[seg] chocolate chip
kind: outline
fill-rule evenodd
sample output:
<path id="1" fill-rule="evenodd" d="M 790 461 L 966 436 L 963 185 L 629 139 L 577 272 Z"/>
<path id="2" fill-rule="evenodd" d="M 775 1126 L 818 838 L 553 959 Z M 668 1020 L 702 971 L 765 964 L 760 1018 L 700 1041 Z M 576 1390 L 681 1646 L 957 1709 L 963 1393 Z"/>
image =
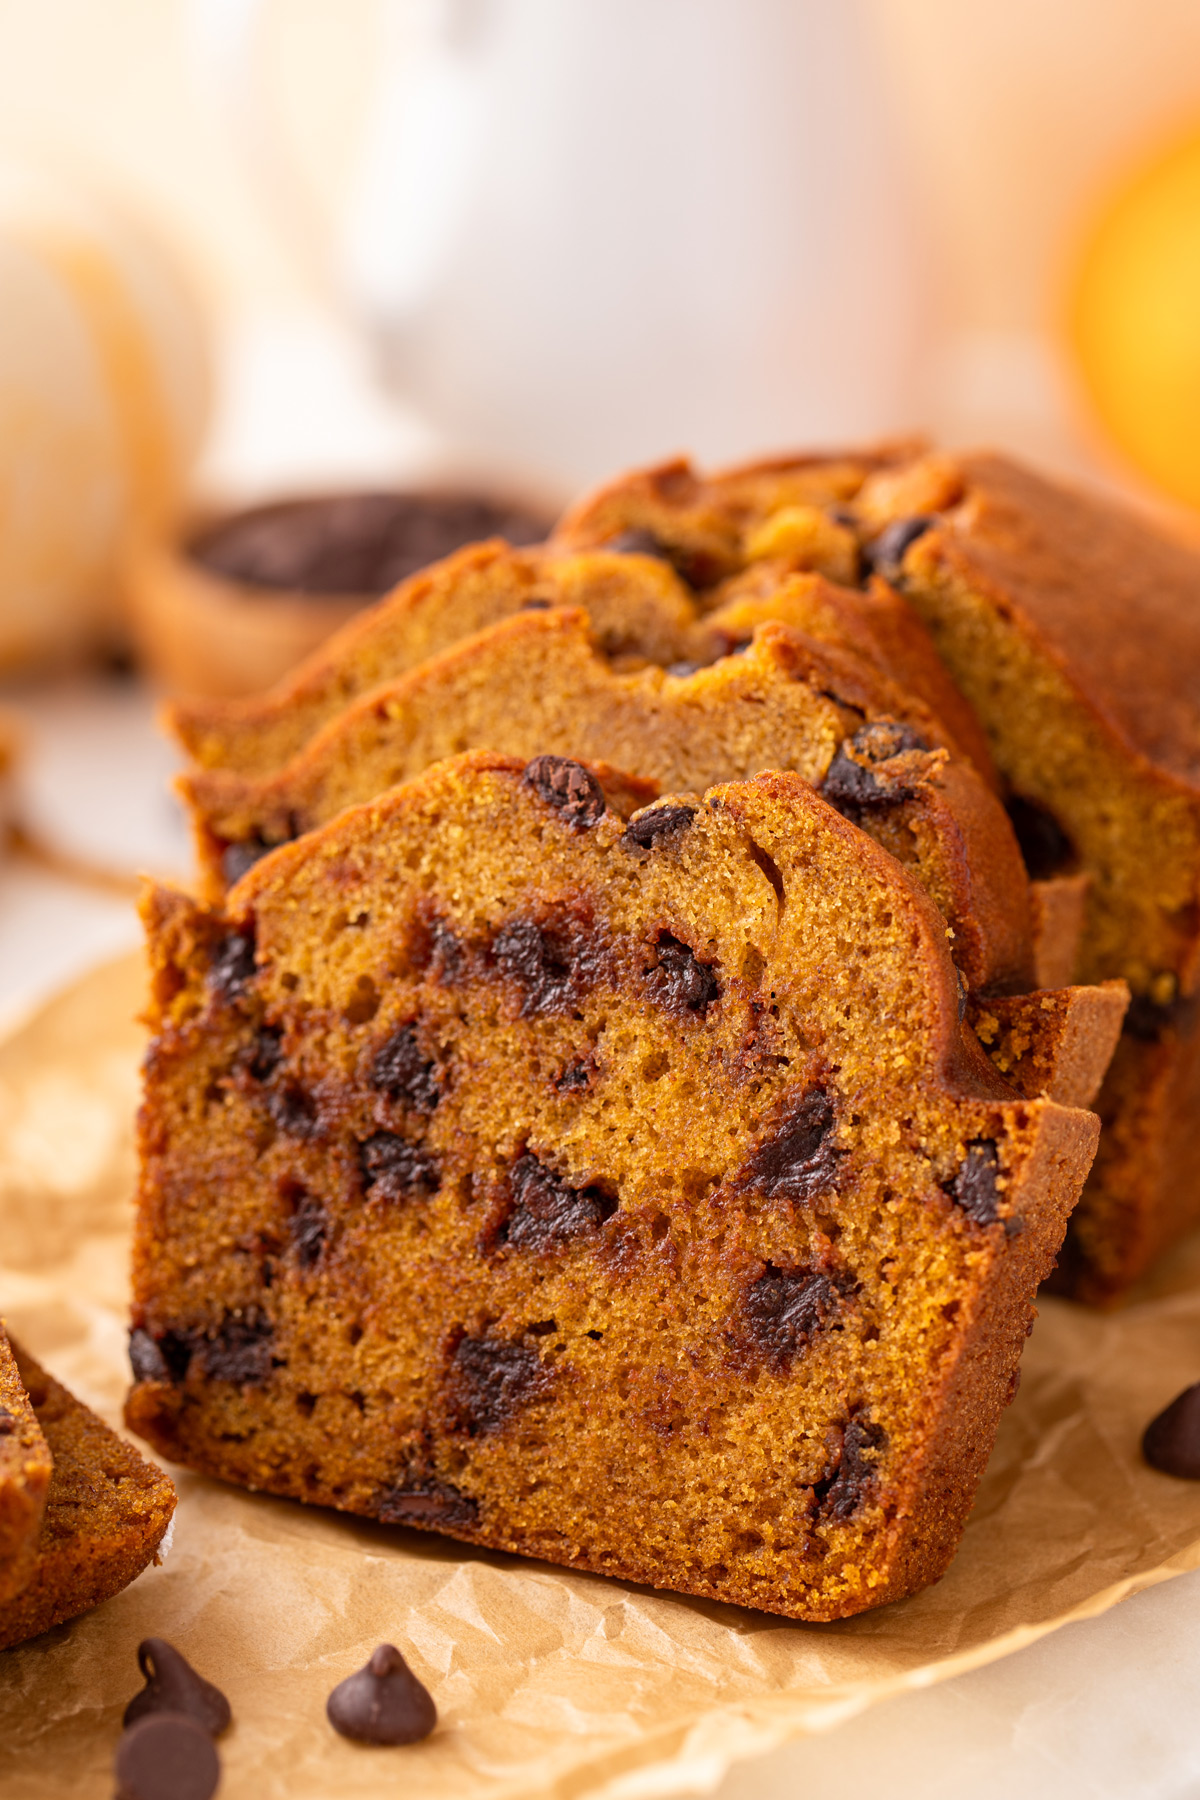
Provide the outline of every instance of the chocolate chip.
<path id="1" fill-rule="evenodd" d="M 1171 1001 L 1159 1004 L 1145 995 L 1135 995 L 1131 1001 L 1125 1016 L 1123 1030 L 1138 1041 L 1159 1042 L 1172 1036 L 1185 1040 L 1192 1035 L 1200 1009 L 1200 1001 L 1193 997 L 1177 997 Z"/>
<path id="2" fill-rule="evenodd" d="M 499 1241 L 535 1253 L 595 1232 L 617 1209 L 617 1201 L 596 1186 L 573 1188 L 531 1154 L 524 1154 L 513 1166 L 509 1179 L 514 1205 L 499 1231 Z"/>
<path id="3" fill-rule="evenodd" d="M 519 917 L 507 921 L 495 932 L 490 957 L 500 975 L 517 983 L 523 991 L 522 1017 L 573 1011 L 581 997 L 610 965 L 601 936 L 589 922 L 566 913 L 538 921 Z"/>
<path id="4" fill-rule="evenodd" d="M 539 598 L 535 597 L 523 602 L 520 610 L 545 611 L 552 609 L 554 602 L 547 598 Z"/>
<path id="5" fill-rule="evenodd" d="M 419 1045 L 415 1026 L 410 1022 L 396 1030 L 386 1041 L 374 1057 L 370 1074 L 371 1085 L 392 1100 L 410 1105 L 422 1111 L 431 1112 L 436 1108 L 441 1093 L 437 1065 L 424 1056 Z"/>
<path id="6" fill-rule="evenodd" d="M 364 1141 L 360 1147 L 364 1184 L 376 1198 L 391 1202 L 401 1201 L 413 1195 L 428 1195 L 436 1192 L 440 1183 L 440 1173 L 437 1161 L 428 1151 L 397 1134 L 380 1132 Z"/>
<path id="7" fill-rule="evenodd" d="M 781 1268 L 769 1263 L 765 1271 L 751 1286 L 746 1294 L 744 1314 L 751 1340 L 775 1359 L 788 1361 L 807 1345 L 813 1334 L 827 1323 L 837 1309 L 839 1294 L 828 1276 L 817 1270 L 803 1267 Z"/>
<path id="8" fill-rule="evenodd" d="M 377 1515 L 381 1522 L 427 1526 L 431 1528 L 466 1529 L 478 1523 L 479 1511 L 477 1502 L 450 1484 L 430 1479 L 413 1483 L 404 1483 L 386 1491 L 381 1499 Z"/>
<path id="9" fill-rule="evenodd" d="M 701 549 L 668 543 L 648 528 L 628 528 L 598 547 L 604 551 L 620 554 L 644 555 L 667 563 L 686 584 L 699 588 L 709 585 L 720 577 L 722 571 L 715 557 Z"/>
<path id="10" fill-rule="evenodd" d="M 269 1377 L 272 1365 L 271 1348 L 273 1329 L 271 1322 L 261 1315 L 253 1313 L 243 1319 L 229 1314 L 214 1336 L 201 1340 L 198 1346 L 205 1373 L 209 1378 L 241 1386 L 262 1385 Z"/>
<path id="11" fill-rule="evenodd" d="M 902 562 L 907 549 L 937 523 L 934 517 L 926 515 L 916 515 L 909 518 L 892 521 L 865 547 L 864 556 L 868 567 L 893 581 L 901 572 Z"/>
<path id="12" fill-rule="evenodd" d="M 570 827 L 577 830 L 593 828 L 606 811 L 606 802 L 602 788 L 593 773 L 581 764 L 560 756 L 542 755 L 533 759 L 526 767 L 523 779 L 545 803 L 555 808 Z"/>
<path id="13" fill-rule="evenodd" d="M 207 980 L 210 988 L 222 998 L 231 1000 L 241 993 L 256 972 L 255 936 L 252 932 L 230 932 L 219 940 L 212 954 Z"/>
<path id="14" fill-rule="evenodd" d="M 574 1060 L 566 1065 L 554 1080 L 553 1085 L 558 1093 L 568 1093 L 587 1090 L 590 1086 L 596 1071 L 595 1059 L 591 1054 Z"/>
<path id="15" fill-rule="evenodd" d="M 320 1201 L 301 1189 L 288 1225 L 289 1234 L 298 1265 L 303 1269 L 311 1268 L 320 1259 L 325 1247 L 328 1231 L 328 1216 Z"/>
<path id="16" fill-rule="evenodd" d="M 863 727 L 840 745 L 832 760 L 820 789 L 822 799 L 853 820 L 858 813 L 889 808 L 914 797 L 915 787 L 899 777 L 881 779 L 878 768 L 903 752 L 928 749 L 926 741 L 909 726 L 889 721 L 877 721 Z"/>
<path id="17" fill-rule="evenodd" d="M 948 1185 L 949 1195 L 975 1223 L 987 1226 L 997 1221 L 1000 1195 L 997 1184 L 999 1167 L 996 1142 L 989 1140 L 974 1140 L 968 1145 L 966 1157 Z"/>
<path id="18" fill-rule="evenodd" d="M 689 946 L 668 932 L 659 932 L 656 944 L 658 962 L 646 972 L 647 989 L 655 1002 L 676 1013 L 704 1013 L 720 997 L 720 987 L 710 965 L 701 962 Z"/>
<path id="19" fill-rule="evenodd" d="M 0 1436 L 12 1435 L 18 1428 L 18 1419 L 7 1409 L 0 1406 Z"/>
<path id="20" fill-rule="evenodd" d="M 528 1345 L 494 1337 L 479 1338 L 465 1337 L 461 1339 L 450 1361 L 448 1399 L 452 1428 L 472 1436 L 483 1435 L 502 1428 L 519 1409 L 546 1390 L 546 1376 L 536 1351 Z"/>
<path id="21" fill-rule="evenodd" d="M 152 1636 L 139 1643 L 137 1658 L 146 1686 L 129 1702 L 122 1721 L 127 1728 L 147 1714 L 164 1712 L 187 1715 L 212 1736 L 218 1736 L 230 1726 L 232 1715 L 228 1700 L 218 1688 L 198 1674 L 179 1651 L 166 1640 Z"/>
<path id="22" fill-rule="evenodd" d="M 177 1713 L 161 1712 L 141 1718 L 124 1732 L 118 1744 L 114 1765 L 117 1784 L 117 1800 L 210 1800 L 220 1781 L 220 1761 L 210 1735 L 193 1718 Z"/>
<path id="23" fill-rule="evenodd" d="M 824 1516 L 841 1521 L 851 1518 L 869 1497 L 877 1482 L 877 1454 L 887 1443 L 886 1430 L 864 1417 L 852 1417 L 844 1428 L 837 1468 L 832 1478 L 818 1485 L 818 1496 Z"/>
<path id="24" fill-rule="evenodd" d="M 170 1377 L 166 1361 L 159 1344 L 144 1328 L 133 1328 L 129 1336 L 129 1358 L 134 1378 L 139 1381 L 167 1381 Z"/>
<path id="25" fill-rule="evenodd" d="M 839 1152 L 836 1146 L 836 1109 L 831 1095 L 818 1086 L 801 1095 L 782 1119 L 771 1136 L 761 1143 L 748 1161 L 744 1178 L 746 1185 L 770 1198 L 805 1199 L 834 1186 Z"/>
<path id="26" fill-rule="evenodd" d="M 223 879 L 228 886 L 232 886 L 274 847 L 257 835 L 242 841 L 227 844 L 221 854 L 220 863 Z"/>
<path id="27" fill-rule="evenodd" d="M 672 551 L 651 530 L 644 528 L 629 528 L 604 543 L 600 548 L 611 553 L 644 555 L 671 563 Z"/>
<path id="28" fill-rule="evenodd" d="M 696 807 L 683 804 L 658 806 L 635 815 L 629 822 L 620 840 L 622 846 L 650 850 L 666 837 L 674 835 L 690 826 L 697 813 Z"/>
<path id="29" fill-rule="evenodd" d="M 1148 1464 L 1164 1473 L 1191 1480 L 1200 1480 L 1200 1382 L 1183 1390 L 1147 1427 L 1142 1440 L 1142 1453 Z"/>
<path id="30" fill-rule="evenodd" d="M 341 1682 L 329 1696 L 326 1711 L 331 1724 L 343 1737 L 378 1745 L 397 1745 L 417 1742 L 429 1736 L 437 1725 L 437 1708 L 427 1689 L 415 1678 L 398 1649 L 386 1643 L 375 1650 L 365 1667 Z"/>
<path id="31" fill-rule="evenodd" d="M 1074 868 L 1077 862 L 1077 856 L 1071 840 L 1053 813 L 1041 803 L 1019 796 L 1013 796 L 1005 803 L 1030 879 L 1045 880 Z"/>
<path id="32" fill-rule="evenodd" d="M 256 1035 L 248 1067 L 250 1075 L 259 1082 L 266 1081 L 275 1072 L 283 1058 L 282 1043 L 283 1032 L 280 1027 L 263 1026 Z"/>
<path id="33" fill-rule="evenodd" d="M 322 1129 L 315 1102 L 297 1083 L 290 1081 L 282 1086 L 269 1091 L 266 1097 L 267 1111 L 281 1131 L 290 1136 L 303 1140 L 320 1137 Z"/>

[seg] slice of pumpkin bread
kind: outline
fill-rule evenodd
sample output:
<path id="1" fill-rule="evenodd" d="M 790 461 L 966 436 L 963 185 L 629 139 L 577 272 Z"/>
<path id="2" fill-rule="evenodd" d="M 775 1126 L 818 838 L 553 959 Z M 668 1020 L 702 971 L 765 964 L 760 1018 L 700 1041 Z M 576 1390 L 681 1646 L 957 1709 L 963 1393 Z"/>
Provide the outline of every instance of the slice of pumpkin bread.
<path id="1" fill-rule="evenodd" d="M 777 623 L 759 626 L 747 651 L 679 676 L 653 666 L 623 674 L 598 651 L 583 612 L 553 609 L 518 615 L 363 697 L 337 716 L 290 765 L 265 780 L 200 769 L 182 778 L 209 897 L 217 897 L 264 850 L 295 837 L 453 753 L 484 747 L 526 759 L 544 751 L 636 769 L 666 790 L 696 790 L 770 769 L 793 769 L 909 866 L 942 911 L 953 933 L 952 954 L 969 988 L 1007 991 L 1032 986 L 1033 963 L 1028 886 L 1018 844 L 1001 806 L 969 764 L 947 753 L 943 728 L 924 707 L 860 659 Z"/>
<path id="2" fill-rule="evenodd" d="M 130 1424 L 170 1458 L 237 1483 L 522 1554 L 806 1619 L 835 1619 L 913 1592 L 943 1573 L 958 1541 L 1033 1317 L 1032 1294 L 1053 1259 L 1097 1140 L 1092 1114 L 1015 1094 L 966 1028 L 942 919 L 895 859 L 791 774 L 774 773 L 619 816 L 583 764 L 476 753 L 444 763 L 259 862 L 215 910 L 158 887 L 144 901 L 152 974 L 135 1247 Z"/>
<path id="3" fill-rule="evenodd" d="M 176 1492 L 166 1474 L 134 1451 L 14 1342 L 13 1349 L 21 1378 L 54 1461 L 32 1575 L 21 1591 L 0 1606 L 0 1648 L 8 1648 L 88 1610 L 128 1586 L 156 1556 L 173 1516 Z"/>
<path id="4" fill-rule="evenodd" d="M 4 1325 L 0 1320 L 0 1607 L 29 1582 L 33 1570 L 52 1467 L 50 1452 L 19 1373 Z"/>

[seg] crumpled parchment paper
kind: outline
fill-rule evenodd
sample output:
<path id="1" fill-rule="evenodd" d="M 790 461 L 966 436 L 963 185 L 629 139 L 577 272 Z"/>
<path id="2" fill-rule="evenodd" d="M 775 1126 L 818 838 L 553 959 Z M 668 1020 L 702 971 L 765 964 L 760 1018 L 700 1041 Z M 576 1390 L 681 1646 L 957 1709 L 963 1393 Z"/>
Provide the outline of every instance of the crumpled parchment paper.
<path id="1" fill-rule="evenodd" d="M 139 1686 L 134 1647 L 143 1635 L 167 1636 L 230 1695 L 236 1724 L 223 1743 L 222 1800 L 367 1800 L 401 1791 L 411 1800 L 625 1800 L 711 1791 L 733 1761 L 838 1722 L 885 1696 L 974 1668 L 1200 1562 L 1200 1487 L 1150 1471 L 1137 1454 L 1143 1424 L 1183 1386 L 1200 1377 L 1200 1247 L 1192 1245 L 1134 1305 L 1106 1318 L 1048 1299 L 1024 1357 L 1022 1390 L 1008 1412 L 963 1545 L 946 1579 L 918 1598 L 848 1621 L 816 1627 L 574 1573 L 241 1491 L 179 1471 L 175 1544 L 167 1561 L 94 1613 L 0 1657 L 0 1790 L 8 1800 L 106 1794 L 123 1705 Z M 125 1354 L 126 1247 L 133 1177 L 131 1138 L 139 1055 L 140 958 L 97 969 L 0 1045 L 0 1308 L 42 1361 L 115 1424 L 128 1376 Z M 356 1747 L 338 1738 L 324 1720 L 326 1694 L 382 1641 L 395 1641 L 436 1696 L 442 1724 L 426 1744 L 392 1751 Z"/>

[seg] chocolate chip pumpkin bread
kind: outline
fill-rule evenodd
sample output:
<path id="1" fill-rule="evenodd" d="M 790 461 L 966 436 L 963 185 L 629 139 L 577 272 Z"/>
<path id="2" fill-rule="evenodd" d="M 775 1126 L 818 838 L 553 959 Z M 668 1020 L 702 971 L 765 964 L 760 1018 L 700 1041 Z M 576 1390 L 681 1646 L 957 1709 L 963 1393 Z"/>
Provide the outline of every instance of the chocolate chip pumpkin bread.
<path id="1" fill-rule="evenodd" d="M 446 762 L 258 862 L 215 910 L 159 887 L 144 902 L 153 977 L 135 1242 L 130 1425 L 173 1460 L 241 1484 L 568 1565 L 807 1619 L 839 1618 L 918 1590 L 948 1566 L 1015 1377 L 1036 1287 L 1053 1259 L 1095 1147 L 1093 1115 L 1014 1093 L 966 1028 L 942 919 L 895 859 L 792 774 L 770 773 L 622 816 L 579 762 L 476 753 Z"/>
<path id="2" fill-rule="evenodd" d="M 50 1453 L 19 1372 L 3 1323 L 0 1321 L 0 1607 L 24 1586 L 32 1575 L 52 1466 Z"/>
<path id="3" fill-rule="evenodd" d="M 558 529 L 563 548 L 631 542 L 675 568 L 698 556 L 714 579 L 713 602 L 725 604 L 763 562 L 772 581 L 783 567 L 837 567 L 841 581 L 883 572 L 923 617 L 951 674 L 986 730 L 1030 869 L 1050 969 L 1062 980 L 1072 912 L 1081 918 L 1076 978 L 1088 982 L 1123 977 L 1134 991 L 1125 1031 L 1099 1104 L 1106 1128 L 1089 1187 L 1074 1217 L 1058 1283 L 1082 1298 L 1102 1302 L 1124 1291 L 1163 1246 L 1200 1219 L 1200 1040 L 1193 1030 L 1200 930 L 1200 560 L 1113 505 L 1065 488 L 996 455 L 940 456 L 900 446 L 881 454 L 758 464 L 704 479 L 679 462 L 635 474 L 581 503 Z"/>
<path id="4" fill-rule="evenodd" d="M 192 816 L 210 899 L 269 847 L 296 837 L 454 753 L 482 747 L 526 758 L 544 751 L 636 769 L 667 790 L 697 790 L 773 768 L 795 770 L 907 865 L 941 909 L 953 933 L 952 954 L 970 990 L 1027 989 L 1034 982 L 1028 887 L 1017 841 L 999 802 L 968 763 L 946 751 L 944 730 L 927 709 L 860 659 L 777 623 L 759 626 L 746 652 L 676 676 L 653 665 L 625 674 L 597 650 L 586 613 L 566 608 L 517 615 L 353 703 L 320 732 L 297 758 L 267 779 L 198 769 L 179 784 Z"/>
<path id="5" fill-rule="evenodd" d="M 20 1591 L 0 1605 L 0 1649 L 18 1644 L 86 1611 L 128 1586 L 157 1555 L 172 1519 L 176 1494 L 167 1476 L 114 1434 L 96 1415 L 78 1401 L 17 1344 L 12 1345 L 17 1365 L 53 1462 L 32 1574 Z"/>

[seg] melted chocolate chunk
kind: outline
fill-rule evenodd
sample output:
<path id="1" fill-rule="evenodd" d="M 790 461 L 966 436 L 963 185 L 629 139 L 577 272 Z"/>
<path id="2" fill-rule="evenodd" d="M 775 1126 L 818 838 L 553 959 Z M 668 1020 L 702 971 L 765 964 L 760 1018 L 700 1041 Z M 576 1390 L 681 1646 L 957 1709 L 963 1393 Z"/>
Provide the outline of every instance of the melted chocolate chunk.
<path id="1" fill-rule="evenodd" d="M 400 1484 L 386 1492 L 381 1499 L 377 1516 L 384 1523 L 423 1525 L 431 1528 L 468 1529 L 478 1522 L 479 1510 L 477 1502 L 451 1485 L 432 1479 L 409 1483 Z"/>
<path id="2" fill-rule="evenodd" d="M 866 547 L 863 553 L 868 568 L 876 571 L 889 580 L 894 580 L 901 574 L 903 559 L 907 549 L 937 523 L 934 517 L 926 515 L 917 515 L 891 522 Z"/>
<path id="3" fill-rule="evenodd" d="M 220 1761 L 209 1733 L 195 1720 L 181 1713 L 163 1712 L 141 1717 L 124 1732 L 119 1742 L 114 1763 L 118 1800 L 210 1800 L 220 1781 Z"/>
<path id="4" fill-rule="evenodd" d="M 809 1268 L 778 1268 L 768 1263 L 766 1270 L 747 1291 L 744 1312 L 751 1341 L 774 1359 L 789 1360 L 806 1347 L 813 1334 L 827 1323 L 837 1309 L 839 1294 L 830 1279 L 820 1271 Z"/>
<path id="5" fill-rule="evenodd" d="M 167 1381 L 177 1383 L 185 1380 L 193 1352 L 201 1340 L 193 1333 L 169 1330 L 156 1337 L 141 1327 L 130 1330 L 129 1355 L 132 1371 L 137 1380 Z"/>
<path id="6" fill-rule="evenodd" d="M 557 810 L 565 823 L 576 831 L 593 828 L 607 809 L 603 789 L 593 774 L 581 764 L 560 756 L 542 755 L 535 758 L 525 767 L 524 780 L 544 802 Z"/>
<path id="7" fill-rule="evenodd" d="M 997 1184 L 999 1167 L 996 1142 L 989 1140 L 974 1140 L 968 1145 L 966 1157 L 947 1187 L 950 1196 L 974 1222 L 984 1226 L 994 1223 L 998 1218 L 999 1190 Z"/>
<path id="8" fill-rule="evenodd" d="M 602 974 L 606 961 L 597 930 L 566 913 L 539 921 L 523 918 L 510 919 L 496 932 L 490 955 L 497 972 L 518 984 L 523 991 L 522 1017 L 573 1011 L 581 997 Z"/>
<path id="9" fill-rule="evenodd" d="M 365 1667 L 341 1682 L 329 1696 L 326 1710 L 330 1723 L 343 1737 L 370 1744 L 390 1746 L 418 1742 L 432 1734 L 437 1722 L 437 1710 L 431 1695 L 409 1668 L 399 1650 L 386 1643 L 375 1650 Z"/>
<path id="10" fill-rule="evenodd" d="M 535 1253 L 593 1233 L 616 1211 L 617 1201 L 595 1186 L 573 1188 L 531 1154 L 524 1155 L 515 1163 L 509 1176 L 514 1205 L 499 1232 L 499 1241 Z"/>
<path id="11" fill-rule="evenodd" d="M 836 1143 L 836 1111 L 832 1096 L 819 1086 L 803 1094 L 777 1126 L 772 1136 L 762 1141 L 748 1162 L 745 1179 L 747 1185 L 769 1198 L 806 1199 L 835 1186 L 838 1154 Z"/>
<path id="12" fill-rule="evenodd" d="M 219 940 L 213 952 L 207 979 L 209 987 L 223 999 L 232 1000 L 240 994 L 256 973 L 255 939 L 253 931 L 228 933 Z"/>
<path id="13" fill-rule="evenodd" d="M 657 963 L 646 972 L 646 984 L 651 998 L 658 1004 L 675 1013 L 704 1013 L 720 996 L 720 987 L 710 965 L 701 962 L 689 946 L 664 930 L 657 938 Z"/>
<path id="14" fill-rule="evenodd" d="M 449 1407 L 453 1428 L 472 1436 L 482 1435 L 501 1429 L 519 1409 L 545 1391 L 546 1377 L 536 1350 L 522 1343 L 496 1338 L 462 1338 L 454 1352 L 449 1367 Z"/>
<path id="15" fill-rule="evenodd" d="M 854 1417 L 845 1425 L 839 1462 L 833 1477 L 820 1484 L 818 1490 L 822 1513 L 827 1517 L 841 1521 L 851 1518 L 869 1497 L 877 1482 L 877 1454 L 888 1442 L 884 1428 L 863 1417 Z"/>
<path id="16" fill-rule="evenodd" d="M 1147 1427 L 1142 1440 L 1142 1453 L 1147 1463 L 1164 1473 L 1189 1480 L 1200 1480 L 1200 1382 L 1183 1390 Z"/>
<path id="17" fill-rule="evenodd" d="M 1015 795 L 1005 803 L 1030 879 L 1045 880 L 1073 869 L 1077 862 L 1077 856 L 1071 840 L 1053 813 L 1041 803 Z"/>
<path id="18" fill-rule="evenodd" d="M 309 1269 L 318 1262 L 324 1250 L 328 1233 L 328 1216 L 320 1201 L 301 1189 L 295 1200 L 295 1209 L 288 1223 L 289 1235 L 298 1265 L 303 1269 Z"/>
<path id="19" fill-rule="evenodd" d="M 697 588 L 709 585 L 720 577 L 721 570 L 714 556 L 700 549 L 668 543 L 647 527 L 631 527 L 617 534 L 599 547 L 607 552 L 650 556 L 669 565 L 686 584 Z"/>
<path id="20" fill-rule="evenodd" d="M 629 821 L 620 841 L 623 847 L 634 847 L 644 850 L 650 850 L 666 837 L 672 836 L 688 828 L 696 816 L 698 808 L 685 804 L 654 807 L 637 815 Z"/>
<path id="21" fill-rule="evenodd" d="M 1135 995 L 1131 1001 L 1123 1022 L 1123 1030 L 1138 1041 L 1158 1042 L 1172 1036 L 1184 1039 L 1190 1037 L 1195 1028 L 1200 1001 L 1193 997 L 1178 997 L 1166 1003 L 1158 1003 L 1144 995 Z"/>
<path id="22" fill-rule="evenodd" d="M 227 844 L 221 853 L 220 864 L 223 878 L 228 886 L 232 886 L 273 847 L 260 836 L 256 835 L 243 841 Z"/>
<path id="23" fill-rule="evenodd" d="M 270 1090 L 266 1097 L 267 1111 L 280 1130 L 290 1136 L 303 1140 L 319 1137 L 322 1129 L 314 1100 L 297 1083 L 290 1081 L 280 1087 Z"/>
<path id="24" fill-rule="evenodd" d="M 272 1365 L 271 1346 L 274 1326 L 260 1314 L 251 1314 L 243 1318 L 228 1316 L 214 1337 L 199 1340 L 198 1349 L 207 1378 L 242 1386 L 262 1385 L 269 1377 Z"/>
<path id="25" fill-rule="evenodd" d="M 283 1033 L 281 1027 L 263 1026 L 256 1035 L 250 1059 L 247 1066 L 250 1074 L 257 1081 L 264 1082 L 273 1074 L 283 1060 L 282 1041 Z"/>
<path id="26" fill-rule="evenodd" d="M 887 809 L 912 798 L 916 789 L 901 780 L 880 779 L 875 767 L 904 752 L 929 748 L 924 739 L 909 726 L 880 720 L 865 726 L 841 744 L 832 760 L 820 790 L 822 799 L 852 820 L 861 812 Z"/>
<path id="27" fill-rule="evenodd" d="M 413 1195 L 430 1195 L 436 1192 L 440 1183 L 440 1172 L 436 1158 L 420 1146 L 396 1134 L 381 1131 L 363 1142 L 360 1148 L 364 1184 L 374 1197 L 391 1202 L 402 1201 Z"/>
<path id="28" fill-rule="evenodd" d="M 17 1429 L 18 1423 L 17 1418 L 6 1408 L 0 1406 L 0 1436 L 12 1435 Z"/>
<path id="29" fill-rule="evenodd" d="M 231 1724 L 232 1714 L 228 1700 L 220 1690 L 197 1673 L 180 1652 L 164 1639 L 150 1636 L 138 1645 L 137 1658 L 146 1685 L 127 1705 L 123 1718 L 126 1728 L 148 1714 L 166 1712 L 189 1716 L 212 1737 L 220 1735 Z"/>
<path id="30" fill-rule="evenodd" d="M 414 1025 L 410 1023 L 401 1027 L 390 1036 L 374 1057 L 370 1074 L 371 1085 L 392 1100 L 410 1105 L 421 1111 L 433 1112 L 441 1095 L 437 1064 L 422 1055 Z"/>

